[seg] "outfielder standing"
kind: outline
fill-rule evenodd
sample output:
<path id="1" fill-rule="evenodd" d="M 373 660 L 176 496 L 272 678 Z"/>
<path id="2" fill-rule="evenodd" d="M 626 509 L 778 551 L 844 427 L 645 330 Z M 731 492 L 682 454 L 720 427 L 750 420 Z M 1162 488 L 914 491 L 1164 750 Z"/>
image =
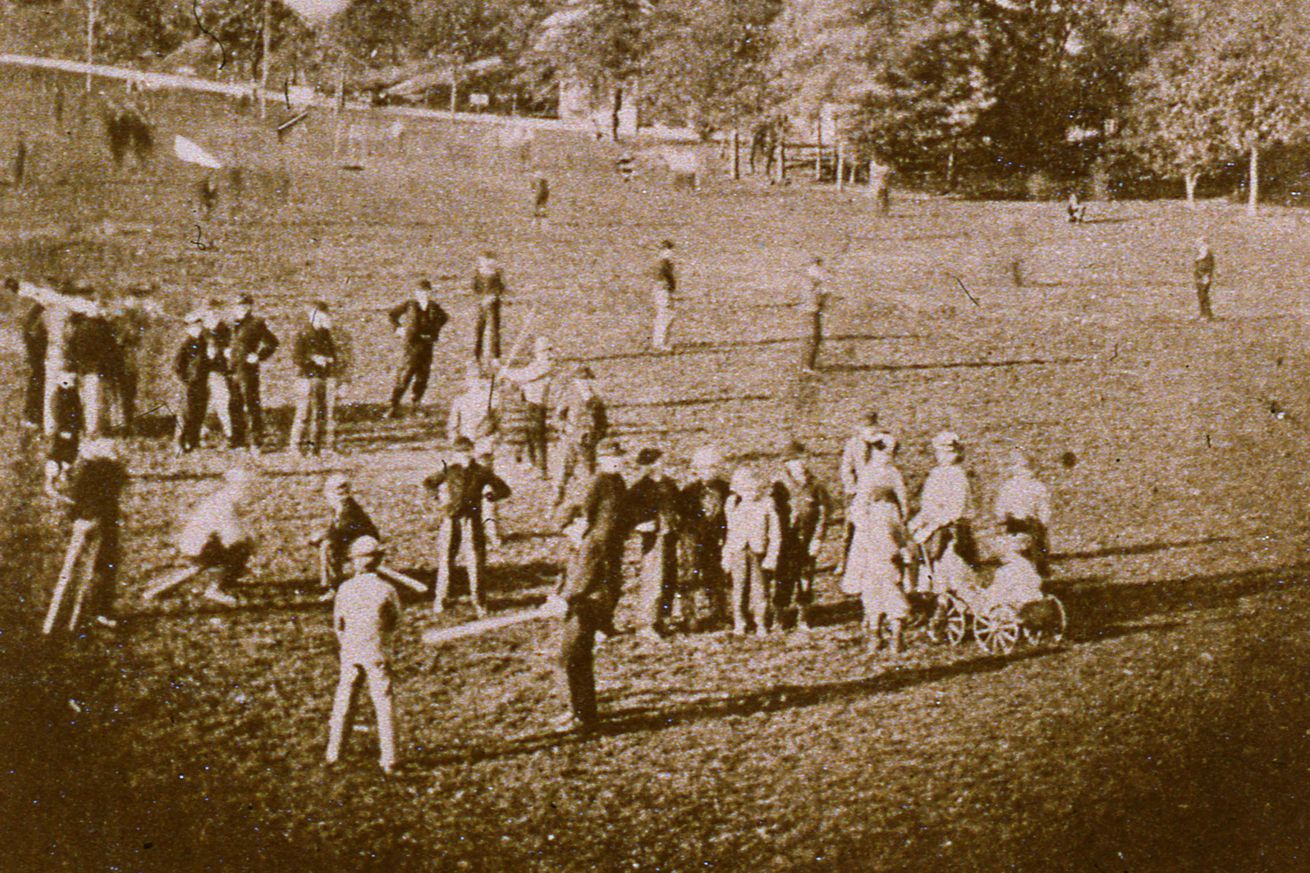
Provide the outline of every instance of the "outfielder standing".
<path id="1" fill-rule="evenodd" d="M 478 258 L 472 288 L 478 303 L 478 310 L 475 333 L 474 358 L 485 366 L 489 366 L 501 357 L 501 335 L 500 331 L 502 299 L 505 289 L 503 277 L 493 252 L 487 251 Z"/>
<path id="2" fill-rule="evenodd" d="M 664 240 L 661 244 L 654 272 L 652 295 L 654 311 L 652 330 L 652 345 L 655 350 L 662 351 L 672 350 L 668 337 L 673 317 L 673 299 L 677 289 L 676 271 L 672 259 L 674 244 L 671 240 Z"/>
<path id="3" fill-rule="evenodd" d="M 431 300 L 431 281 L 422 278 L 415 288 L 413 298 L 391 309 L 388 316 L 395 333 L 403 339 L 403 355 L 392 392 L 388 417 L 397 418 L 401 413 L 401 403 L 407 388 L 412 391 L 413 407 L 417 411 L 428 384 L 432 365 L 434 345 L 449 317 L 443 308 Z"/>
<path id="4" fill-rule="evenodd" d="M 1201 317 L 1206 320 L 1213 320 L 1213 315 L 1210 296 L 1216 268 L 1215 256 L 1204 236 L 1197 241 L 1197 248 L 1193 266 L 1194 282 L 1198 298 L 1198 303 Z"/>
<path id="5" fill-rule="evenodd" d="M 392 637 L 401 614 L 399 597 L 393 586 L 375 573 L 383 557 L 381 545 L 373 536 L 363 536 L 353 542 L 348 550 L 356 573 L 337 591 L 333 613 L 333 626 L 339 645 L 340 675 L 333 702 L 325 760 L 329 766 L 337 763 L 341 752 L 356 690 L 361 678 L 366 682 L 377 720 L 379 747 L 379 765 L 385 775 L 392 774 L 396 761 L 396 747 L 391 677 Z"/>
<path id="6" fill-rule="evenodd" d="M 823 318 L 828 296 L 825 287 L 828 277 L 821 257 L 815 257 L 806 271 L 808 286 L 800 306 L 802 339 L 801 348 L 801 367 L 804 372 L 811 373 L 817 372 L 819 354 L 823 338 Z"/>

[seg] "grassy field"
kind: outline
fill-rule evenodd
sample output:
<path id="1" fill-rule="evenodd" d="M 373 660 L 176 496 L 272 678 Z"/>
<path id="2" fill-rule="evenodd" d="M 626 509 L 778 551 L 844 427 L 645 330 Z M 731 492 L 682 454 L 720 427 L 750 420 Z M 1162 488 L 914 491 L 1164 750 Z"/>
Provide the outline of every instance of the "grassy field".
<path id="1" fill-rule="evenodd" d="M 240 610 L 214 613 L 192 599 L 145 607 L 143 581 L 167 564 L 177 513 L 210 490 L 229 457 L 214 450 L 175 460 L 162 439 L 133 439 L 120 603 L 124 629 L 51 647 L 34 636 L 67 534 L 39 492 L 38 451 L 18 426 L 19 347 L 8 318 L 3 328 L 0 654 L 3 658 L 0 796 L 8 843 L 0 868 L 18 870 L 693 870 L 1288 870 L 1306 866 L 1310 759 L 1301 678 L 1310 662 L 1303 511 L 1310 447 L 1304 283 L 1310 258 L 1303 213 L 1273 210 L 1252 221 L 1228 203 L 1094 203 L 1089 225 L 1066 226 L 1059 204 L 975 203 L 904 196 L 880 219 L 862 194 L 711 179 L 701 195 L 674 192 L 657 171 L 626 188 L 610 173 L 611 148 L 542 133 L 525 164 L 490 129 L 411 123 L 405 152 L 364 155 L 355 171 L 330 160 L 330 124 L 315 118 L 301 140 L 278 146 L 268 126 L 192 97 L 150 96 L 162 143 L 184 133 L 245 167 L 243 198 L 227 197 L 213 222 L 197 222 L 188 203 L 196 175 L 163 153 L 146 171 L 114 171 L 92 122 L 79 122 L 72 96 L 57 126 L 48 82 L 7 74 L 0 147 L 22 132 L 32 147 L 33 182 L 0 194 L 0 275 L 85 275 L 110 286 L 153 279 L 174 314 L 213 294 L 255 291 L 275 330 L 289 341 L 308 299 L 330 300 L 356 352 L 339 458 L 307 461 L 283 452 L 265 456 L 254 511 L 262 541 Z M 707 440 L 770 469 L 791 437 L 804 440 L 831 481 L 841 442 L 869 405 L 900 435 L 912 489 L 928 471 L 930 434 L 948 425 L 964 437 L 978 490 L 990 497 L 1009 446 L 1031 448 L 1056 497 L 1054 583 L 1074 622 L 1067 645 L 994 658 L 915 640 L 905 659 L 866 655 L 850 604 L 823 578 L 824 628 L 811 635 L 757 643 L 708 633 L 653 644 L 623 634 L 599 650 L 603 731 L 594 739 L 556 738 L 547 727 L 561 707 L 551 670 L 551 629 L 538 623 L 435 651 L 418 641 L 435 620 L 420 602 L 406 609 L 396 678 L 403 767 L 389 782 L 375 776 L 372 734 L 357 734 L 346 768 L 320 767 L 336 667 L 327 611 L 307 594 L 323 474 L 344 469 L 389 540 L 396 565 L 431 572 L 436 524 L 417 481 L 435 464 L 442 415 L 471 349 L 473 304 L 465 286 L 477 251 L 498 250 L 512 291 L 505 319 L 512 338 L 538 300 L 537 330 L 599 373 L 624 443 L 661 445 L 680 457 Z M 438 347 L 430 418 L 379 422 L 396 350 L 381 311 L 422 275 L 435 278 L 453 322 Z M 556 573 L 562 544 L 549 525 L 546 488 L 509 468 L 508 544 L 493 557 L 493 609 L 536 603 Z M 795 302 L 809 255 L 828 258 L 836 294 L 820 376 L 798 377 Z M 675 239 L 682 278 L 673 357 L 645 352 L 647 270 L 661 238 Z M 1220 258 L 1215 324 L 1195 321 L 1189 246 L 1206 232 Z M 545 169 L 555 190 L 549 227 L 530 226 L 529 166 Z M 290 364 L 280 352 L 269 369 L 268 394 L 285 440 Z M 147 386 L 152 406 L 172 401 L 166 378 Z M 1016 288 L 1009 265 L 1018 259 L 1027 279 Z"/>

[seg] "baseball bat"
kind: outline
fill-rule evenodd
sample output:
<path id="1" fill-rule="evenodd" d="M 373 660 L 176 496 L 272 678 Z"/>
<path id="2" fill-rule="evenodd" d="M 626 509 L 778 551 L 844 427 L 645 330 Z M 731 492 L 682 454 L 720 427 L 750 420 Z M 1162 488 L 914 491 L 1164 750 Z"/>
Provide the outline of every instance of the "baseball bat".
<path id="1" fill-rule="evenodd" d="M 429 629 L 422 634 L 422 642 L 431 645 L 439 645 L 465 638 L 483 635 L 492 631 L 553 615 L 539 608 L 532 610 L 478 620 L 445 628 Z"/>
<path id="2" fill-rule="evenodd" d="M 427 586 L 415 579 L 391 568 L 384 566 L 379 566 L 375 571 L 380 577 L 408 588 L 420 594 L 426 594 L 428 590 Z"/>

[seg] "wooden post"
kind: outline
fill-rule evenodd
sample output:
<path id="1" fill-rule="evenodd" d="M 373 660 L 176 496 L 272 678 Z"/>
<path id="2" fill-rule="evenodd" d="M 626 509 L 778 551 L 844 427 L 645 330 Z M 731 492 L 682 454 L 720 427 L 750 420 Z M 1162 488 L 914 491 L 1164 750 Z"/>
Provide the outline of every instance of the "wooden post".
<path id="1" fill-rule="evenodd" d="M 844 139 L 838 135 L 836 146 L 836 183 L 837 191 L 840 192 L 844 190 L 845 180 L 845 164 Z"/>
<path id="2" fill-rule="evenodd" d="M 450 93 L 449 112 L 453 123 L 457 108 L 457 98 L 458 94 L 457 87 L 457 80 L 458 68 L 452 60 L 450 75 L 450 85 L 451 89 Z"/>
<path id="3" fill-rule="evenodd" d="M 741 176 L 740 147 L 740 141 L 738 129 L 734 128 L 731 133 L 730 137 L 731 157 L 731 178 L 735 181 L 740 180 Z"/>
<path id="4" fill-rule="evenodd" d="M 334 123 L 333 160 L 337 158 L 340 149 L 341 129 L 343 119 L 344 97 L 345 58 L 344 51 L 340 54 L 337 72 L 336 91 L 333 105 L 335 118 Z"/>
<path id="5" fill-rule="evenodd" d="M 823 126 L 822 115 L 821 112 L 815 127 L 816 140 L 816 148 L 814 162 L 814 182 L 818 183 L 822 181 L 822 171 L 823 141 L 822 136 Z"/>
<path id="6" fill-rule="evenodd" d="M 264 0 L 263 11 L 263 24 L 259 103 L 260 120 L 266 119 L 267 113 L 267 92 L 269 77 L 269 69 L 271 46 L 271 8 L 272 0 Z"/>
<path id="7" fill-rule="evenodd" d="M 86 54 L 86 62 L 89 66 L 94 63 L 94 28 L 97 15 L 97 0 L 87 0 Z M 92 73 L 88 68 L 85 85 L 86 93 L 90 94 L 93 89 L 93 80 Z"/>
<path id="8" fill-rule="evenodd" d="M 786 162 L 787 154 L 785 140 L 780 138 L 778 146 L 778 179 L 780 183 L 785 183 L 787 176 Z"/>

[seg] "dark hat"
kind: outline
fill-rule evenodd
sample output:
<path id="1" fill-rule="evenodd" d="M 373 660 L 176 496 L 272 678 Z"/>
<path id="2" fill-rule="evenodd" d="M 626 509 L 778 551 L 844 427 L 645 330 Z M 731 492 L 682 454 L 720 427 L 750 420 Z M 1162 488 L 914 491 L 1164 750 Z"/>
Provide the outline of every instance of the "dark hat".
<path id="1" fill-rule="evenodd" d="M 153 293 L 155 289 L 152 285 L 144 283 L 137 283 L 128 287 L 127 291 L 130 296 L 138 297 L 147 296 Z"/>
<path id="2" fill-rule="evenodd" d="M 793 439 L 787 446 L 783 453 L 784 460 L 804 460 L 809 456 L 806 447 L 798 440 Z"/>
<path id="3" fill-rule="evenodd" d="M 659 448 L 647 447 L 641 449 L 638 453 L 635 460 L 638 466 L 649 466 L 657 462 L 662 456 L 662 452 Z"/>
<path id="4" fill-rule="evenodd" d="M 600 441 L 597 447 L 597 455 L 603 457 L 619 457 L 625 454 L 625 450 L 619 442 L 612 438 L 607 438 Z"/>
<path id="5" fill-rule="evenodd" d="M 673 241 L 669 239 L 665 239 L 660 244 L 661 248 L 670 249 L 676 247 Z"/>
<path id="6" fill-rule="evenodd" d="M 424 290 L 431 291 L 433 286 L 431 281 L 427 278 L 423 278 L 418 281 L 417 286 L 419 289 Z"/>
<path id="7" fill-rule="evenodd" d="M 591 368 L 584 364 L 579 366 L 575 372 L 575 377 L 582 379 L 594 379 L 595 375 Z"/>
<path id="8" fill-rule="evenodd" d="M 316 300 L 311 305 L 311 309 L 315 311 L 326 313 L 330 310 L 327 303 L 321 300 Z"/>
<path id="9" fill-rule="evenodd" d="M 243 293 L 238 297 L 236 301 L 238 305 L 251 306 L 254 304 L 254 299 L 252 295 L 248 293 Z"/>
<path id="10" fill-rule="evenodd" d="M 223 307 L 223 300 L 216 298 L 210 298 L 207 302 L 206 307 L 212 309 L 218 309 Z"/>
<path id="11" fill-rule="evenodd" d="M 863 415 L 862 420 L 863 425 L 873 426 L 878 424 L 878 412 L 875 410 L 870 410 Z"/>
<path id="12" fill-rule="evenodd" d="M 453 450 L 460 452 L 471 452 L 474 448 L 474 442 L 465 436 L 458 436 L 453 442 L 452 446 Z"/>

